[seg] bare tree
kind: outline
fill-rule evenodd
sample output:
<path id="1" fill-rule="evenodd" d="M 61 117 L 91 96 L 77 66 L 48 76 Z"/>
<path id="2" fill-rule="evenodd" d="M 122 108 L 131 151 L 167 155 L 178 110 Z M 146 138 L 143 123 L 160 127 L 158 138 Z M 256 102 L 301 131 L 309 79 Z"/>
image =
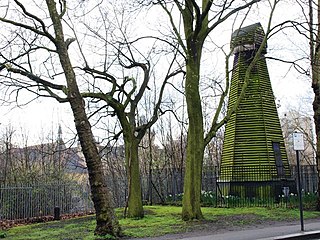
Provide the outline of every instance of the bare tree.
<path id="1" fill-rule="evenodd" d="M 86 174 L 85 165 L 81 157 L 77 155 L 73 148 L 67 148 L 61 136 L 51 133 L 45 136 L 44 135 L 44 131 L 37 144 L 30 144 L 28 141 L 28 132 L 22 128 L 19 131 L 14 129 L 9 125 L 5 130 L 2 137 L 2 141 L 3 147 L 0 153 L 0 165 L 3 165 L 3 183 L 8 184 L 25 184 L 23 183 L 35 184 L 41 182 L 45 183 L 60 182 L 69 183 L 73 181 L 80 181 L 82 176 Z M 76 176 L 75 172 L 81 175 Z M 13 138 L 15 139 L 15 143 L 13 143 Z"/>
<path id="2" fill-rule="evenodd" d="M 95 38 L 101 40 L 105 48 L 114 48 L 114 54 L 113 63 L 116 63 L 121 68 L 122 76 L 118 78 L 116 74 L 109 74 L 107 70 L 111 67 L 106 58 L 101 65 L 91 66 L 89 61 L 85 60 L 85 65 L 82 69 L 94 79 L 91 85 L 92 91 L 81 94 L 96 106 L 91 116 L 97 115 L 99 120 L 101 116 L 116 116 L 119 124 L 119 132 L 114 134 L 114 139 L 118 138 L 122 135 L 125 148 L 125 155 L 128 186 L 128 199 L 127 203 L 128 211 L 124 212 L 128 217 L 141 218 L 144 216 L 142 200 L 139 159 L 139 144 L 146 134 L 151 134 L 150 129 L 162 114 L 166 112 L 167 108 L 163 106 L 162 100 L 167 84 L 171 79 L 184 72 L 179 68 L 175 69 L 174 64 L 176 60 L 177 50 L 172 48 L 172 58 L 166 66 L 165 72 L 160 79 L 157 84 L 152 84 L 153 75 L 156 67 L 156 63 L 161 58 L 160 54 L 153 54 L 158 49 L 157 42 L 161 42 L 159 39 L 147 36 L 137 37 L 133 39 L 126 33 L 127 29 L 124 23 L 130 21 L 120 14 L 114 20 L 116 24 L 112 25 L 114 28 L 119 30 L 118 34 L 114 32 L 112 36 L 115 40 L 108 39 L 108 36 L 104 36 L 103 31 L 107 32 L 110 26 L 105 24 L 97 29 L 87 25 L 88 29 Z M 151 91 L 154 97 L 148 106 L 147 111 L 140 106 L 144 104 L 143 98 L 148 94 L 147 91 Z M 146 39 L 152 43 L 150 49 L 144 46 Z M 148 112 L 143 121 L 139 121 L 139 117 Z M 103 90 L 104 83 L 109 86 L 108 91 Z M 106 21 L 103 14 L 101 14 L 101 20 Z"/>
<path id="3" fill-rule="evenodd" d="M 314 94 L 313 108 L 314 112 L 314 118 L 316 133 L 316 159 L 318 174 L 320 173 L 320 47 L 320 1 L 310 1 L 308 2 L 309 6 L 309 19 L 310 55 L 311 69 L 312 87 Z M 317 13 L 317 22 L 314 24 L 313 9 L 315 6 Z M 317 209 L 320 210 L 320 196 L 319 194 L 318 199 Z M 320 177 L 318 182 L 320 183 Z M 320 185 L 318 183 L 319 189 Z"/>
<path id="4" fill-rule="evenodd" d="M 160 5 L 167 15 L 172 26 L 174 39 L 178 44 L 185 61 L 186 74 L 185 83 L 185 92 L 189 124 L 188 128 L 186 168 L 184 182 L 184 191 L 182 215 L 183 220 L 198 219 L 202 218 L 202 214 L 200 206 L 201 182 L 202 167 L 205 147 L 216 134 L 217 130 L 224 124 L 237 109 L 240 101 L 244 94 L 246 88 L 250 81 L 249 79 L 250 73 L 253 67 L 259 59 L 263 48 L 265 47 L 267 37 L 264 38 L 263 42 L 248 69 L 245 76 L 245 82 L 240 97 L 231 112 L 221 121 L 219 117 L 224 101 L 229 89 L 229 70 L 228 63 L 231 53 L 226 54 L 226 66 L 225 87 L 219 101 L 208 131 L 205 133 L 204 127 L 203 112 L 200 94 L 201 64 L 201 57 L 203 52 L 204 46 L 209 40 L 209 35 L 214 38 L 212 34 L 215 29 L 233 16 L 245 11 L 244 16 L 247 16 L 252 6 L 261 1 L 257 0 L 242 2 L 230 1 L 226 0 L 217 2 L 207 0 L 199 1 L 188 0 L 182 1 L 164 1 L 160 0 L 155 2 Z M 274 1 L 273 3 L 269 2 L 272 14 L 278 1 Z M 271 22 L 269 21 L 266 31 L 266 36 L 268 36 L 270 29 Z M 238 19 L 241 27 L 244 20 Z"/>
<path id="5" fill-rule="evenodd" d="M 8 87 L 7 91 L 8 95 L 13 94 L 18 98 L 20 91 L 26 90 L 35 94 L 35 97 L 52 97 L 61 103 L 69 103 L 73 114 L 75 125 L 83 153 L 85 157 L 88 170 L 92 196 L 96 213 L 96 224 L 95 234 L 100 235 L 110 235 L 116 237 L 120 236 L 120 228 L 112 206 L 110 192 L 108 192 L 104 179 L 102 163 L 95 142 L 88 117 L 85 110 L 85 102 L 78 85 L 79 79 L 76 72 L 70 55 L 68 49 L 75 38 L 67 38 L 68 34 L 64 31 L 68 26 L 67 21 L 69 18 L 68 14 L 67 1 L 46 0 L 45 2 L 38 3 L 31 1 L 25 5 L 18 0 L 10 1 L 6 3 L 2 3 L 0 21 L 6 26 L 1 43 L 0 68 L 2 70 L 1 83 L 2 87 Z"/>
<path id="6" fill-rule="evenodd" d="M 12 163 L 13 165 L 12 159 L 11 150 L 14 146 L 13 145 L 13 136 L 15 131 L 12 126 L 7 126 L 1 140 L 0 165 L 1 167 L 1 174 L 0 183 L 4 184 L 5 185 L 9 182 L 10 176 L 12 173 Z"/>
<path id="7" fill-rule="evenodd" d="M 26 82 L 25 78 L 17 80 L 11 74 L 9 80 L 3 81 L 3 86 L 16 86 L 14 93 L 19 94 L 21 89 L 25 89 L 40 97 L 52 97 L 61 102 L 69 102 L 75 118 L 77 133 L 85 156 L 90 158 L 94 156 L 86 156 L 86 151 L 93 153 L 83 146 L 82 141 L 91 141 L 95 143 L 91 133 L 90 139 L 81 139 L 81 130 L 89 131 L 90 124 L 84 127 L 78 126 L 78 124 L 86 123 L 89 118 L 96 123 L 104 118 L 116 116 L 120 126 L 114 136 L 116 140 L 122 135 L 124 140 L 128 187 L 128 217 L 143 218 L 143 213 L 138 155 L 138 147 L 141 140 L 149 129 L 166 110 L 160 109 L 161 99 L 164 93 L 166 83 L 172 78 L 184 71 L 180 70 L 173 70 L 174 57 L 169 65 L 158 91 L 154 88 L 157 95 L 153 103 L 152 113 L 144 123 L 140 124 L 137 120 L 138 107 L 145 91 L 150 89 L 151 68 L 152 62 L 138 50 L 140 42 L 145 38 L 138 38 L 130 41 L 125 33 L 124 24 L 124 19 L 115 18 L 111 20 L 106 19 L 106 8 L 101 4 L 88 3 L 88 8 L 93 7 L 97 13 L 95 21 L 99 18 L 100 25 L 94 22 L 79 21 L 83 28 L 79 28 L 71 18 L 72 13 L 65 8 L 65 2 L 61 2 L 61 11 L 52 11 L 53 2 L 48 1 L 49 14 L 53 24 L 54 36 L 50 34 L 52 27 L 46 25 L 39 17 L 27 12 L 22 8 L 23 15 L 39 24 L 41 30 L 3 18 L 2 21 L 31 31 L 37 36 L 30 41 L 23 39 L 24 45 L 31 46 L 23 54 L 15 56 L 14 58 L 3 56 L 4 61 L 2 65 L 9 73 L 22 75 L 32 81 Z M 49 54 L 43 65 L 43 70 L 49 72 L 45 78 L 35 74 L 35 69 L 29 69 L 32 64 L 32 56 L 35 51 L 40 52 L 45 51 Z M 76 53 L 80 58 L 81 66 L 72 65 L 73 57 L 69 52 Z M 55 52 L 59 57 L 61 68 L 50 63 L 55 62 Z M 27 58 L 26 66 L 19 65 L 18 61 Z M 60 84 L 62 72 L 65 76 L 66 84 Z M 42 41 L 51 41 L 55 47 L 48 46 Z M 72 42 L 77 43 L 77 49 L 73 48 Z M 154 50 L 154 43 L 147 57 Z M 87 119 L 77 120 L 75 116 Z M 63 33 L 63 27 L 67 29 L 67 33 Z M 97 166 L 102 175 L 102 167 Z M 91 54 L 95 54 L 96 58 L 92 59 Z M 87 163 L 90 175 L 89 163 L 87 158 Z M 87 107 L 87 116 L 84 108 Z M 42 71 L 41 76 L 46 75 Z M 65 37 L 70 35 L 70 39 Z M 82 31 L 86 32 L 81 35 Z"/>
<path id="8" fill-rule="evenodd" d="M 308 53 L 301 58 L 294 60 L 280 60 L 293 65 L 294 67 L 299 73 L 304 75 L 311 79 L 311 87 L 314 93 L 314 99 L 312 104 L 314 113 L 314 119 L 316 138 L 316 162 L 319 175 L 320 171 L 320 51 L 319 53 L 320 40 L 319 35 L 320 37 L 320 1 L 312 1 L 310 0 L 306 1 L 296 0 L 292 2 L 296 4 L 301 8 L 302 17 L 301 21 L 289 20 L 277 26 L 280 30 L 287 28 L 293 28 L 299 34 L 305 38 L 309 43 L 309 49 Z M 309 67 L 305 67 L 301 61 L 302 60 L 305 62 L 306 59 L 310 63 Z M 318 199 L 317 209 L 320 210 L 320 196 L 319 194 Z M 301 45 L 297 46 L 297 49 L 301 49 Z"/>

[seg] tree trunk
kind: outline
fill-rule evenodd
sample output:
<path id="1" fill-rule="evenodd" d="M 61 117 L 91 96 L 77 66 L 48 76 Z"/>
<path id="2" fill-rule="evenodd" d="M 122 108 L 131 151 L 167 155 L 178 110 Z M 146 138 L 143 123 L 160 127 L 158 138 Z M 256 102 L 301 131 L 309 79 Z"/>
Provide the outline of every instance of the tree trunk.
<path id="1" fill-rule="evenodd" d="M 313 108 L 314 112 L 314 118 L 316 133 L 316 162 L 317 166 L 318 174 L 320 173 L 320 64 L 320 55 L 319 51 L 320 41 L 319 43 L 320 30 L 319 25 L 317 25 L 317 37 L 314 41 L 313 34 L 313 22 L 312 1 L 309 1 L 310 27 L 310 55 L 311 59 L 312 77 L 312 87 L 314 94 Z M 320 210 L 320 191 L 319 193 L 320 185 L 320 177 L 318 183 L 318 194 L 317 209 Z M 318 24 L 320 23 L 320 0 L 318 0 L 317 10 L 318 12 Z"/>
<path id="2" fill-rule="evenodd" d="M 144 214 L 142 200 L 141 184 L 140 177 L 139 161 L 138 154 L 138 150 L 139 140 L 135 139 L 134 133 L 125 133 L 124 131 L 125 151 L 126 163 L 127 167 L 128 187 L 129 194 L 128 199 L 128 217 L 133 218 L 143 218 Z"/>
<path id="3" fill-rule="evenodd" d="M 314 117 L 315 126 L 316 134 L 316 161 L 318 173 L 320 173 L 320 74 L 319 67 L 320 59 L 318 59 L 320 56 L 316 52 L 314 61 L 312 67 L 312 86 L 314 93 L 314 99 L 313 103 Z M 318 194 L 317 209 L 320 210 L 320 197 L 319 193 L 320 183 L 320 179 L 319 177 L 318 184 Z"/>
<path id="4" fill-rule="evenodd" d="M 88 171 L 92 197 L 96 213 L 96 223 L 95 235 L 110 235 L 116 238 L 120 236 L 120 227 L 114 212 L 110 195 L 106 186 L 103 171 L 103 165 L 97 149 L 88 118 L 85 111 L 84 101 L 77 84 L 75 75 L 69 56 L 66 44 L 65 43 L 63 29 L 60 16 L 59 15 L 56 8 L 56 2 L 53 0 L 46 0 L 51 19 L 53 23 L 57 50 L 67 83 L 68 91 L 68 98 L 73 114 L 76 128 L 79 139 L 86 162 Z"/>
<path id="5" fill-rule="evenodd" d="M 316 133 L 316 161 L 318 173 L 320 173 L 320 100 L 319 83 L 315 86 L 313 86 L 313 90 L 315 94 L 314 100 L 313 102 L 314 118 Z M 320 197 L 319 188 L 319 186 L 318 188 L 318 195 L 317 206 L 317 210 L 320 211 Z M 320 187 L 320 179 L 319 177 L 318 184 Z"/>
<path id="6" fill-rule="evenodd" d="M 149 167 L 148 172 L 149 170 L 148 179 L 148 204 L 151 205 L 152 205 L 153 201 L 152 182 L 152 177 L 153 157 L 152 144 L 151 131 L 152 130 L 148 129 L 148 137 L 149 161 Z"/>
<path id="7" fill-rule="evenodd" d="M 184 191 L 182 211 L 182 218 L 185 220 L 199 219 L 203 218 L 200 205 L 202 174 L 202 169 L 204 146 L 203 119 L 201 102 L 199 90 L 200 59 L 200 56 L 188 59 L 186 69 L 186 82 L 185 89 L 187 109 L 189 120 L 187 139 L 187 144 L 186 165 L 184 183 Z"/>
<path id="8" fill-rule="evenodd" d="M 75 121 L 75 124 L 82 149 L 83 153 L 85 157 L 88 170 L 92 198 L 96 212 L 96 221 L 97 223 L 95 231 L 95 235 L 111 235 L 117 237 L 120 235 L 120 229 L 119 224 L 115 216 L 112 204 L 112 200 L 107 188 L 103 172 L 103 167 L 102 162 L 95 144 L 94 138 L 92 134 L 91 127 L 84 109 L 83 102 L 81 98 L 71 99 L 70 103 L 73 113 Z"/>

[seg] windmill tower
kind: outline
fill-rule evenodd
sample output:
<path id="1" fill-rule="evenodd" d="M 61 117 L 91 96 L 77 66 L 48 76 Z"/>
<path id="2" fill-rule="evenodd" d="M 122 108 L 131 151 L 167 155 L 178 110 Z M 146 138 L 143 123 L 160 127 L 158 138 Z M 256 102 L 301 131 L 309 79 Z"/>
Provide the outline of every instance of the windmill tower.
<path id="1" fill-rule="evenodd" d="M 271 182 L 280 182 L 284 179 L 290 178 L 290 171 L 279 119 L 267 67 L 265 56 L 267 49 L 265 45 L 259 60 L 254 66 L 250 74 L 249 83 L 242 98 L 236 112 L 231 117 L 226 126 L 220 173 L 220 182 L 224 184 L 224 194 L 251 197 L 255 197 L 260 194 L 262 189 Z M 260 22 L 252 25 L 238 29 L 231 35 L 231 46 L 234 51 L 234 60 L 228 106 L 228 112 L 232 111 L 234 106 L 238 100 L 243 87 L 245 74 L 257 51 L 261 45 L 265 34 Z M 260 187 L 255 190 L 249 189 L 248 186 L 252 186 L 253 183 Z M 267 187 L 269 192 L 264 194 L 270 195 L 270 190 L 276 191 L 271 187 Z M 279 193 L 279 189 L 275 192 Z"/>

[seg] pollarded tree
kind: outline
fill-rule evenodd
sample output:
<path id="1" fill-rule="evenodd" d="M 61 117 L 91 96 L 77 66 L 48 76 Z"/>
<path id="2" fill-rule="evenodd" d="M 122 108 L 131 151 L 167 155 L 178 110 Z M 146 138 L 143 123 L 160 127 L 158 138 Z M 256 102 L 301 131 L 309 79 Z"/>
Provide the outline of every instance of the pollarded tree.
<path id="1" fill-rule="evenodd" d="M 100 235 L 110 235 L 116 237 L 120 236 L 120 228 L 111 203 L 111 197 L 104 180 L 103 167 L 95 142 L 88 117 L 85 110 L 84 99 L 80 92 L 78 83 L 79 79 L 76 75 L 68 49 L 69 45 L 74 39 L 68 38 L 65 29 L 66 25 L 65 22 L 68 17 L 67 1 L 61 1 L 49 0 L 39 3 L 32 1 L 25 4 L 17 0 L 13 1 L 9 0 L 5 2 L 1 2 L 0 15 L 0 20 L 3 24 L 3 28 L 1 44 L 0 64 L 1 74 L 1 83 L 2 87 L 14 88 L 11 93 L 15 93 L 18 98 L 21 90 L 27 90 L 33 93 L 38 97 L 53 97 L 61 103 L 68 102 L 72 110 L 75 125 L 84 156 L 86 161 L 88 170 L 92 196 L 96 213 L 96 225 L 95 234 Z"/>
<path id="2" fill-rule="evenodd" d="M 173 30 L 173 35 L 183 53 L 186 67 L 185 90 L 188 117 L 189 123 L 188 127 L 186 168 L 184 182 L 184 193 L 182 213 L 183 220 L 199 219 L 203 217 L 200 206 L 201 180 L 204 151 L 205 147 L 215 135 L 218 129 L 229 119 L 231 114 L 236 110 L 246 88 L 250 81 L 250 72 L 255 63 L 259 60 L 262 48 L 265 46 L 271 22 L 269 23 L 265 38 L 257 53 L 246 72 L 245 81 L 240 97 L 235 105 L 233 110 L 221 121 L 219 116 L 223 105 L 224 99 L 228 92 L 229 86 L 229 68 L 227 64 L 226 69 L 226 81 L 225 88 L 221 95 L 216 112 L 212 118 L 211 125 L 207 133 L 204 132 L 203 113 L 200 89 L 201 69 L 201 58 L 205 44 L 209 41 L 209 36 L 214 39 L 217 35 L 210 35 L 215 29 L 223 23 L 227 22 L 232 16 L 237 15 L 242 11 L 247 11 L 246 16 L 254 4 L 260 2 L 260 0 L 244 1 L 233 1 L 226 0 L 220 1 L 204 0 L 200 1 L 192 0 L 177 0 L 169 1 L 159 0 L 155 2 L 161 6 L 168 16 Z M 271 16 L 275 6 L 278 1 L 272 3 L 268 1 L 271 8 Z M 238 19 L 240 27 L 243 23 L 244 19 Z M 230 54 L 227 54 L 226 63 L 228 63 Z M 182 18 L 182 27 L 179 26 Z"/>

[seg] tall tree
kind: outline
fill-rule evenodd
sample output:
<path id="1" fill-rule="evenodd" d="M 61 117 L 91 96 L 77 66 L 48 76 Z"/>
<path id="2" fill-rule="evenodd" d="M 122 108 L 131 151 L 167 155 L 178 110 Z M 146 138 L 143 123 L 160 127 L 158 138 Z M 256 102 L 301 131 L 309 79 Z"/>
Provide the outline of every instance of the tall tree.
<path id="1" fill-rule="evenodd" d="M 316 141 L 316 145 L 315 149 L 316 155 L 316 161 L 318 172 L 320 174 L 320 37 L 320 26 L 319 28 L 320 20 L 320 1 L 315 1 L 307 0 L 309 1 L 294 0 L 298 5 L 302 11 L 303 17 L 305 21 L 297 22 L 292 20 L 288 22 L 295 30 L 309 41 L 309 54 L 308 58 L 310 61 L 310 66 L 311 70 L 304 68 L 304 66 L 297 61 L 285 61 L 292 64 L 293 64 L 298 72 L 306 75 L 311 78 L 311 87 L 314 93 L 314 97 L 312 105 L 314 113 L 313 116 L 315 125 Z M 318 198 L 317 209 L 320 210 L 320 194 L 318 190 Z M 319 181 L 320 184 L 320 178 Z"/>
<path id="2" fill-rule="evenodd" d="M 320 174 L 320 5 L 320 1 L 313 1 L 309 0 L 308 5 L 309 3 L 309 21 L 310 53 L 311 69 L 312 87 L 314 94 L 313 108 L 314 112 L 314 118 L 316 133 L 316 161 L 318 172 Z M 316 7 L 317 15 L 316 25 L 314 22 L 313 11 L 314 5 Z M 320 194 L 318 190 L 319 197 L 318 195 L 318 200 L 317 209 L 320 210 Z M 320 183 L 320 177 L 318 182 Z M 319 186 L 320 189 L 320 184 Z"/>
<path id="3" fill-rule="evenodd" d="M 34 68 L 27 71 L 23 67 L 24 75 L 36 83 L 37 85 L 24 82 L 24 87 L 39 96 L 48 96 L 56 98 L 59 102 L 69 102 L 74 114 L 80 110 L 73 100 L 81 102 L 83 108 L 86 99 L 87 117 L 93 119 L 96 115 L 99 122 L 103 118 L 116 116 L 120 124 L 119 131 L 113 138 L 117 139 L 121 134 L 124 140 L 127 175 L 129 192 L 128 201 L 128 217 L 143 218 L 143 212 L 138 153 L 138 145 L 147 131 L 157 120 L 164 110 L 160 109 L 161 99 L 169 79 L 184 71 L 178 70 L 174 72 L 172 63 L 168 65 L 167 71 L 158 91 L 154 88 L 155 99 L 152 108 L 152 113 L 144 123 L 140 124 L 137 119 L 139 104 L 146 91 L 150 89 L 150 74 L 153 70 L 151 67 L 153 58 L 150 53 L 155 50 L 155 42 L 148 54 L 151 61 L 142 55 L 143 51 L 135 50 L 142 46 L 146 49 L 144 45 L 140 44 L 141 38 L 130 41 L 125 33 L 126 31 L 124 24 L 124 16 L 120 15 L 111 20 L 105 17 L 107 11 L 102 2 L 88 3 L 89 12 L 95 12 L 94 20 L 86 22 L 89 16 L 79 21 L 76 12 L 74 17 L 81 27 L 70 19 L 73 12 L 67 10 L 65 1 L 59 1 L 61 10 L 56 17 L 49 10 L 55 33 L 54 37 L 49 34 L 44 22 L 40 22 L 40 17 L 32 15 L 27 17 L 35 19 L 44 30 L 33 29 L 29 26 L 21 26 L 34 32 L 37 36 L 36 40 L 24 41 L 32 46 L 30 50 L 13 60 L 16 61 L 27 56 L 31 59 L 33 52 L 47 50 L 48 58 L 53 63 L 52 53 L 57 53 L 60 59 L 62 71 L 66 77 L 67 85 L 57 84 L 34 75 Z M 60 69 L 56 70 L 54 66 L 47 66 L 47 59 L 44 67 L 49 73 L 48 79 L 56 77 L 55 81 L 60 81 Z M 45 37 L 55 44 L 56 50 L 50 49 L 46 46 L 36 46 L 38 39 Z M 8 65 L 13 59 L 5 58 L 3 65 L 8 71 L 21 74 L 21 69 L 15 71 L 13 67 Z M 80 56 L 80 60 L 73 65 L 75 55 Z M 73 47 L 72 41 L 77 43 L 77 52 Z M 67 34 L 62 32 L 62 26 L 67 28 Z M 74 88 L 77 94 L 69 95 Z M 4 22 L 14 24 L 9 20 L 3 19 Z M 73 36 L 65 39 L 66 34 Z M 63 39 L 65 48 L 61 47 Z M 7 82 L 3 85 L 13 85 Z M 102 49 L 105 54 L 100 54 Z M 15 81 L 15 86 L 20 85 Z M 173 56 L 172 62 L 176 61 Z M 44 95 L 42 90 L 47 91 Z M 81 66 L 76 66 L 80 62 Z M 116 73 L 111 74 L 111 70 Z M 80 141 L 80 135 L 78 131 Z"/>
<path id="4" fill-rule="evenodd" d="M 184 220 L 198 219 L 202 218 L 202 214 L 200 206 L 201 180 L 204 151 L 205 147 L 215 135 L 218 129 L 227 121 L 230 116 L 237 108 L 238 104 L 235 104 L 234 110 L 220 122 L 219 119 L 220 112 L 223 105 L 224 99 L 228 92 L 229 86 L 229 69 L 227 64 L 226 68 L 226 86 L 222 94 L 216 111 L 212 119 L 209 131 L 205 134 L 204 127 L 200 88 L 201 69 L 201 58 L 204 46 L 211 32 L 234 15 L 244 10 L 248 13 L 251 7 L 261 0 L 255 0 L 243 2 L 229 1 L 227 0 L 216 2 L 209 0 L 204 0 L 200 1 L 190 0 L 178 1 L 180 0 L 168 1 L 159 0 L 158 2 L 167 14 L 172 25 L 173 33 L 184 55 L 186 72 L 185 83 L 185 93 L 189 123 L 188 127 L 186 168 L 184 182 L 184 192 L 182 214 Z M 245 83 L 242 92 L 244 93 L 246 87 L 249 83 L 249 76 L 252 68 L 259 58 L 262 47 L 260 49 L 246 72 Z M 183 29 L 180 33 L 179 20 L 174 17 L 182 18 Z M 277 1 L 273 3 L 269 2 L 272 14 Z M 175 8 L 181 16 L 179 16 L 172 10 Z M 267 37 L 270 27 L 270 20 L 266 35 Z M 226 64 L 229 58 L 230 54 L 227 54 Z M 261 47 L 267 42 L 265 38 Z M 242 94 L 238 100 L 239 104 Z M 238 20 L 243 23 L 243 19 Z"/>
<path id="5" fill-rule="evenodd" d="M 320 30 L 319 26 L 320 22 L 320 1 L 314 1 L 310 0 L 306 1 L 302 0 L 294 0 L 289 2 L 290 6 L 299 11 L 298 20 L 297 17 L 291 17 L 280 23 L 272 29 L 278 31 L 293 30 L 297 32 L 284 33 L 291 36 L 299 33 L 301 39 L 297 38 L 293 56 L 287 59 L 280 59 L 272 58 L 284 63 L 290 64 L 299 74 L 307 76 L 310 81 L 311 79 L 311 85 L 314 95 L 313 103 L 312 103 L 316 137 L 315 144 L 316 162 L 319 175 L 320 173 L 320 51 Z M 318 202 L 317 207 L 320 211 L 320 193 L 318 190 Z M 302 44 L 308 41 L 308 45 L 309 49 Z M 302 48 L 302 53 L 299 57 L 299 52 Z M 320 188 L 320 178 L 319 180 L 319 190 Z M 307 137 L 306 141 L 310 141 Z M 311 141 L 313 145 L 313 140 L 311 140 Z M 298 128 L 297 128 L 299 130 L 303 130 Z"/>
<path id="6" fill-rule="evenodd" d="M 112 46 L 119 45 L 119 47 L 115 47 L 117 54 L 116 62 L 123 68 L 124 77 L 120 79 L 114 75 L 107 73 L 106 66 L 91 67 L 87 61 L 83 69 L 86 73 L 91 74 L 97 83 L 101 79 L 110 85 L 110 91 L 103 91 L 99 84 L 93 85 L 93 91 L 82 93 L 83 97 L 93 100 L 93 102 L 100 101 L 101 104 L 95 114 L 99 113 L 103 114 L 116 116 L 120 124 L 120 129 L 118 134 L 114 134 L 117 139 L 122 133 L 125 149 L 125 155 L 128 185 L 128 196 L 127 205 L 128 209 L 125 213 L 128 217 L 135 218 L 142 218 L 144 215 L 143 209 L 140 177 L 139 156 L 138 152 L 139 144 L 145 135 L 149 132 L 151 127 L 166 110 L 162 108 L 161 101 L 168 81 L 184 71 L 180 69 L 175 70 L 174 67 L 176 52 L 170 61 L 164 77 L 160 80 L 156 86 L 153 86 L 154 101 L 148 105 L 150 113 L 145 117 L 144 121 L 139 121 L 139 107 L 147 90 L 151 90 L 150 86 L 152 77 L 151 72 L 155 70 L 151 67 L 153 58 L 162 58 L 153 56 L 152 52 L 157 48 L 156 39 L 147 55 L 149 58 L 142 56 L 141 43 L 145 37 L 140 37 L 131 41 L 124 33 L 125 31 L 121 30 L 122 37 L 117 38 L 116 43 L 109 42 L 107 38 L 103 38 L 99 32 L 89 28 L 92 33 L 98 38 L 102 38 Z"/>
<path id="7" fill-rule="evenodd" d="M 4 72 L 6 69 L 7 74 L 2 76 L 2 84 L 10 87 L 14 86 L 19 89 L 26 89 L 40 96 L 49 97 L 53 97 L 60 102 L 68 102 L 72 110 L 76 129 L 88 169 L 92 198 L 96 212 L 96 225 L 95 234 L 100 235 L 110 235 L 116 237 L 120 236 L 120 228 L 112 206 L 110 193 L 105 183 L 102 163 L 95 142 L 88 117 L 85 110 L 84 99 L 79 89 L 78 82 L 68 49 L 69 45 L 74 39 L 70 38 L 66 39 L 66 35 L 64 31 L 64 21 L 67 16 L 67 1 L 63 0 L 58 2 L 58 6 L 56 0 L 47 0 L 39 5 L 32 7 L 40 7 L 35 11 L 30 11 L 31 7 L 28 5 L 24 5 L 18 0 L 9 1 L 4 5 L 2 2 L 0 21 L 7 26 L 10 26 L 5 30 L 12 33 L 1 42 L 1 58 L 0 69 Z M 46 65 L 47 61 L 53 63 L 57 61 L 58 67 L 52 65 L 47 70 L 47 76 L 40 72 L 38 64 Z M 62 72 L 61 76 L 65 81 L 66 85 L 58 84 L 53 77 L 57 69 Z M 45 53 L 47 58 L 43 64 L 35 60 L 43 56 Z M 42 94 L 40 90 L 45 90 L 46 94 Z"/>

